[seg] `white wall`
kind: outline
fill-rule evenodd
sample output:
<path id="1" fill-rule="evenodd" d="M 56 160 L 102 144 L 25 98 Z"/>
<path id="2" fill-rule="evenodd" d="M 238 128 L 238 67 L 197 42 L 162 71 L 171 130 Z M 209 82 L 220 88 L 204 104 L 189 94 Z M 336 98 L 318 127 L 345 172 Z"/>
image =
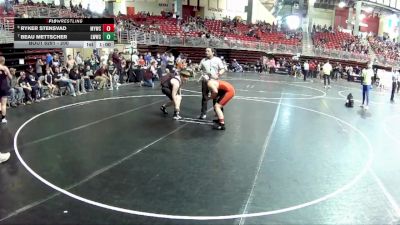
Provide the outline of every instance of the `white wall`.
<path id="1" fill-rule="evenodd" d="M 233 17 L 238 16 L 242 17 L 243 21 L 247 19 L 247 14 L 245 11 L 245 6 L 247 6 L 248 0 L 200 0 L 200 7 L 204 7 L 204 17 L 221 19 L 227 16 Z M 162 10 L 167 11 L 173 10 L 172 4 L 174 0 L 126 0 L 124 12 L 122 9 L 121 12 L 122 13 L 126 12 L 126 7 L 135 7 L 135 12 L 144 11 L 152 13 L 159 15 Z M 121 7 L 118 7 L 118 3 L 115 3 L 114 10 L 117 14 Z M 190 5 L 197 6 L 197 0 L 190 0 Z M 159 3 L 169 4 L 167 7 L 160 7 Z M 182 0 L 182 2 L 185 6 L 187 4 L 187 0 Z M 210 9 L 209 8 L 219 9 L 218 11 Z M 254 0 L 258 2 L 260 0 Z M 125 2 L 124 0 L 121 1 Z"/>
<path id="2" fill-rule="evenodd" d="M 142 11 L 144 11 L 152 13 L 156 15 L 160 15 L 162 10 L 166 11 L 170 11 L 173 10 L 172 4 L 174 0 L 171 0 L 169 4 L 168 1 L 164 0 L 137 0 L 131 1 L 133 0 L 127 1 L 123 0 L 121 1 L 125 3 L 125 13 L 126 11 L 126 7 L 135 7 L 135 13 Z M 168 4 L 168 6 L 159 6 L 160 3 L 164 4 Z M 117 12 L 118 12 L 119 8 L 114 6 L 114 8 L 117 8 Z M 123 13 L 122 11 L 121 9 L 121 13 Z"/>
<path id="3" fill-rule="evenodd" d="M 245 6 L 247 6 L 247 0 L 201 0 L 200 3 L 203 1 L 205 9 L 204 10 L 204 16 L 210 18 L 214 17 L 214 15 L 216 19 L 221 19 L 225 17 L 229 17 L 233 18 L 237 16 L 239 16 L 244 20 L 248 19 L 247 18 L 247 14 L 245 11 Z M 217 8 L 221 10 L 218 12 L 214 10 L 210 10 L 209 8 Z"/>
<path id="4" fill-rule="evenodd" d="M 333 27 L 334 23 L 333 24 L 335 16 L 334 14 L 334 10 L 330 10 L 317 8 L 314 8 L 309 16 L 312 24 L 324 26 L 326 24 L 328 28 L 331 24 Z"/>
<path id="5" fill-rule="evenodd" d="M 251 22 L 254 23 L 259 20 L 260 21 L 264 21 L 271 24 L 276 21 L 276 19 L 268 9 L 258 0 L 253 0 L 253 9 L 252 11 L 253 13 Z"/>
<path id="6" fill-rule="evenodd" d="M 113 11 L 114 15 L 118 15 L 119 11 L 120 12 L 123 14 L 127 14 L 127 8 L 126 1 L 122 1 L 119 3 L 113 3 Z"/>
<path id="7" fill-rule="evenodd" d="M 379 28 L 378 35 L 382 37 L 384 32 L 388 33 L 391 39 L 396 38 L 396 40 L 399 36 L 398 29 L 400 28 L 395 29 L 398 23 L 399 19 L 394 15 L 385 15 L 380 17 Z M 391 25 L 389 28 L 389 24 Z"/>

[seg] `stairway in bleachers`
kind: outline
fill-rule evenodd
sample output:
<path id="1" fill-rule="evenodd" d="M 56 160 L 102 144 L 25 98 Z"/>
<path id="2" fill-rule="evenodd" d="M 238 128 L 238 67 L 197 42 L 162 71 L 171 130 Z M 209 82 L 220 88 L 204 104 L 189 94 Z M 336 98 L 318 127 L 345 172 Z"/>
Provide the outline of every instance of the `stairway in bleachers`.
<path id="1" fill-rule="evenodd" d="M 302 49 L 303 55 L 313 55 L 312 49 L 313 43 L 312 44 L 311 34 L 308 32 L 303 32 Z"/>

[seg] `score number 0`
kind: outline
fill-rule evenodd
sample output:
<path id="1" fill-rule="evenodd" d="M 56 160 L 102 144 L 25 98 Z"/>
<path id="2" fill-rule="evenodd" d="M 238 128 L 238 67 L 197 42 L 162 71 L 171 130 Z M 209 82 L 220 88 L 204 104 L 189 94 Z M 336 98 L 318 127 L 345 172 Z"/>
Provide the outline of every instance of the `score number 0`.
<path id="1" fill-rule="evenodd" d="M 115 32 L 114 34 L 115 29 L 115 25 L 113 24 L 103 24 L 103 40 L 106 41 L 114 41 L 115 37 Z"/>
<path id="2" fill-rule="evenodd" d="M 114 32 L 115 30 L 115 25 L 113 24 L 103 24 L 103 32 Z"/>

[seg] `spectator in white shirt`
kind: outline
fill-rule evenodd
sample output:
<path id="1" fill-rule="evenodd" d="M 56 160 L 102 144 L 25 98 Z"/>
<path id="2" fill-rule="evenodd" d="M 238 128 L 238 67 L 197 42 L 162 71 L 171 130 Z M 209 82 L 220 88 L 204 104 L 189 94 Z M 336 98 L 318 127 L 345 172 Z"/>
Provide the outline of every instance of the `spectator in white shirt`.
<path id="1" fill-rule="evenodd" d="M 83 65 L 83 60 L 81 54 L 80 56 L 80 52 L 77 52 L 77 54 L 75 58 L 75 61 L 78 66 L 81 65 Z"/>
<path id="2" fill-rule="evenodd" d="M 303 66 L 304 68 L 304 81 L 306 81 L 306 79 L 309 75 L 309 65 L 308 60 L 306 60 Z"/>
<path id="3" fill-rule="evenodd" d="M 330 88 L 330 75 L 332 71 L 332 67 L 328 60 L 323 66 L 323 70 L 324 84 L 324 88 L 327 88 L 327 82 L 326 82 L 328 79 L 328 88 Z"/>
<path id="4" fill-rule="evenodd" d="M 101 65 L 107 65 L 108 60 L 108 56 L 104 51 L 100 54 L 102 54 L 100 58 Z"/>
<path id="5" fill-rule="evenodd" d="M 138 65 L 139 55 L 138 57 L 137 52 L 134 52 L 131 57 L 131 62 L 135 63 L 134 64 L 134 65 Z"/>

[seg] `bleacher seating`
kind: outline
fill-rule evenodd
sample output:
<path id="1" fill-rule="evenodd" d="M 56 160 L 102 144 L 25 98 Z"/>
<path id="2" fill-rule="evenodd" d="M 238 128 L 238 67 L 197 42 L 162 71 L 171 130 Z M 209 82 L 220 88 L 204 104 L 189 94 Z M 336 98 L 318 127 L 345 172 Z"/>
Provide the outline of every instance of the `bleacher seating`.
<path id="1" fill-rule="evenodd" d="M 229 39 L 245 41 L 259 41 L 267 43 L 281 44 L 292 45 L 297 45 L 301 42 L 298 39 L 294 38 L 287 39 L 285 33 L 281 32 L 270 32 L 272 33 L 261 32 L 260 40 L 254 37 L 250 37 L 246 35 L 247 33 L 253 25 L 248 25 L 243 23 L 237 22 L 235 29 L 240 34 L 232 34 L 234 33 L 225 34 L 222 29 L 223 24 L 223 20 L 205 20 L 204 26 L 208 29 L 209 32 L 216 36 L 221 36 L 223 35 Z"/>
<path id="2" fill-rule="evenodd" d="M 314 45 L 319 46 L 323 46 L 324 48 L 333 49 L 341 49 L 341 48 L 343 41 L 348 40 L 355 40 L 355 37 L 350 34 L 342 32 L 337 32 L 333 33 L 327 32 L 316 32 L 313 37 Z"/>
<path id="3" fill-rule="evenodd" d="M 400 44 L 392 42 L 393 41 L 387 40 L 381 40 L 374 38 L 371 37 L 369 41 L 370 45 L 374 51 L 377 56 L 382 59 L 391 61 L 396 60 L 396 61 L 400 59 L 400 55 L 399 51 L 400 47 Z"/>

